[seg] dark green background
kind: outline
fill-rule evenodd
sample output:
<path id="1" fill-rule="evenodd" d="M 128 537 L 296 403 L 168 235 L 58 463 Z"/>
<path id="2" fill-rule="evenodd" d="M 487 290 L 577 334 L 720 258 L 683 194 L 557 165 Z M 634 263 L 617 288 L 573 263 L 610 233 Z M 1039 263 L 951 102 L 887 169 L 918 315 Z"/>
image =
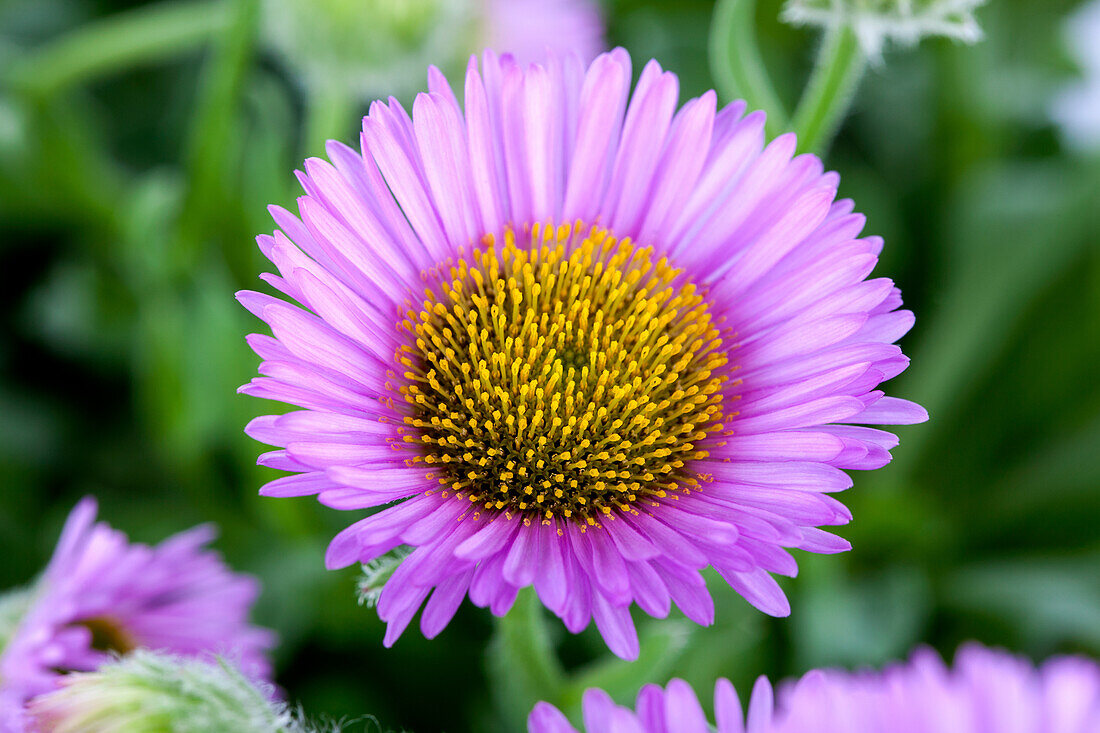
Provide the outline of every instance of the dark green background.
<path id="1" fill-rule="evenodd" d="M 375 715 L 383 726 L 424 731 L 500 728 L 530 707 L 524 691 L 491 676 L 507 659 L 486 663 L 494 623 L 488 612 L 465 605 L 447 631 L 430 643 L 411 629 L 392 650 L 383 649 L 377 615 L 354 602 L 355 571 L 325 572 L 321 558 L 330 535 L 360 515 L 327 510 L 312 500 L 260 500 L 255 489 L 272 476 L 252 464 L 262 448 L 241 434 L 244 423 L 270 406 L 234 393 L 258 363 L 242 339 L 258 326 L 232 299 L 233 290 L 259 286 L 254 234 L 271 231 L 264 204 L 294 201 L 293 167 L 321 147 L 301 132 L 311 111 L 293 81 L 254 41 L 247 3 L 227 3 L 238 18 L 208 44 L 195 44 L 83 78 L 29 86 L 36 65 L 49 71 L 51 43 L 132 5 L 104 0 L 0 0 L 0 468 L 0 587 L 25 582 L 45 563 L 68 509 L 84 493 L 99 496 L 102 516 L 138 540 L 153 541 L 202 521 L 220 524 L 219 547 L 234 566 L 261 576 L 265 589 L 256 620 L 279 631 L 278 682 L 315 716 Z M 684 675 L 708 697 L 714 676 L 730 676 L 744 695 L 756 674 L 795 676 L 814 666 L 880 664 L 927 642 L 950 656 L 959 642 L 973 638 L 1040 657 L 1059 652 L 1100 653 L 1100 158 L 1064 150 L 1046 112 L 1053 92 L 1079 74 L 1062 43 L 1062 20 L 1076 3 L 1059 0 L 995 0 L 977 12 L 987 39 L 973 48 L 938 39 L 886 53 L 885 64 L 871 69 L 827 162 L 887 246 L 876 274 L 895 278 L 918 322 L 902 343 L 913 365 L 888 388 L 929 408 L 931 422 L 902 430 L 894 464 L 856 479 L 844 498 L 856 519 L 841 532 L 856 548 L 842 557 L 799 556 L 802 575 L 784 583 L 795 611 L 790 619 L 767 619 L 717 582 L 718 621 L 709 631 L 680 621 L 643 623 L 643 661 L 631 666 L 611 663 L 594 632 L 561 641 L 561 656 L 580 681 L 597 680 L 628 700 L 640 683 Z M 606 4 L 610 38 L 642 61 L 652 55 L 681 75 L 684 99 L 711 86 L 705 54 L 710 3 L 620 0 Z M 782 94 L 792 103 L 811 64 L 817 36 L 776 23 L 777 2 L 759 2 L 761 47 Z"/>

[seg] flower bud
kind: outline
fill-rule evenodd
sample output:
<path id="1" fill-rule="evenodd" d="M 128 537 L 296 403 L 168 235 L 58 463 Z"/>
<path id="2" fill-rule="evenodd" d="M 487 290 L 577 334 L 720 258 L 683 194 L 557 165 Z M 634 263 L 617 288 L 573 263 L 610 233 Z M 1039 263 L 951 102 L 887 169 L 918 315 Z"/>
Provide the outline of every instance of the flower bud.
<path id="1" fill-rule="evenodd" d="M 411 552 L 411 548 L 402 546 L 361 566 L 362 574 L 357 582 L 357 599 L 359 604 L 371 608 L 375 606 L 383 588 L 393 574 L 403 561 Z"/>
<path id="2" fill-rule="evenodd" d="M 69 674 L 62 678 L 56 691 L 36 697 L 28 706 L 29 730 L 44 733 L 105 733 L 124 730 L 133 733 L 214 733 L 218 731 L 233 731 L 241 733 L 305 733 L 306 729 L 279 703 L 272 702 L 269 695 L 256 687 L 225 661 L 204 661 L 139 650 L 108 663 L 94 672 Z"/>

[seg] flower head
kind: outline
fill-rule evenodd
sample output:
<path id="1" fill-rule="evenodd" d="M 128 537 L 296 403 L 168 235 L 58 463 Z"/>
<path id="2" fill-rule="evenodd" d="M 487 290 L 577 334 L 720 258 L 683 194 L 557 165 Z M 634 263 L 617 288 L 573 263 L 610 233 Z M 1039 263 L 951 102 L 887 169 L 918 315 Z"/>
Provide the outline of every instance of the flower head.
<path id="1" fill-rule="evenodd" d="M 42 733 L 112 733 L 118 731 L 133 733 L 215 733 L 223 731 L 238 733 L 305 733 L 305 727 L 295 720 L 282 703 L 272 702 L 269 690 L 261 690 L 225 661 L 187 659 L 139 649 L 123 658 L 109 661 L 93 672 L 68 674 L 60 681 L 58 689 L 33 699 L 27 708 L 31 730 Z"/>
<path id="2" fill-rule="evenodd" d="M 880 57 L 884 42 L 890 41 L 913 46 L 924 37 L 941 36 L 972 44 L 982 39 L 982 32 L 973 14 L 974 9 L 984 4 L 986 0 L 788 0 L 782 12 L 782 20 L 793 24 L 825 27 L 850 26 L 853 30 L 865 53 L 874 60 Z"/>
<path id="3" fill-rule="evenodd" d="M 382 92 L 397 93 L 415 90 L 429 59 L 450 68 L 459 68 L 469 53 L 484 46 L 521 55 L 529 61 L 544 59 L 547 49 L 562 53 L 574 51 L 588 61 L 605 47 L 602 40 L 603 25 L 595 0 L 263 0 L 263 33 L 269 45 L 300 75 L 306 87 L 340 86 L 364 97 Z"/>
<path id="4" fill-rule="evenodd" d="M 1100 665 L 1081 657 L 1054 658 L 1036 669 L 1030 661 L 972 643 L 959 651 L 952 670 L 930 649 L 917 650 L 908 663 L 891 666 L 881 672 L 813 671 L 795 683 L 781 686 L 776 700 L 767 679 L 762 677 L 755 683 L 745 720 L 734 687 L 723 678 L 715 686 L 714 706 L 718 733 L 1036 733 L 1089 733 L 1100 729 Z M 585 729 L 590 733 L 609 731 L 707 733 L 716 729 L 709 725 L 692 689 L 682 680 L 672 680 L 666 689 L 651 684 L 640 690 L 634 711 L 617 705 L 600 689 L 589 689 L 583 699 Z M 528 733 L 577 733 L 562 713 L 547 703 L 539 703 L 528 718 Z"/>
<path id="5" fill-rule="evenodd" d="M 396 100 L 375 103 L 364 121 L 361 153 L 330 141 L 331 162 L 306 160 L 298 216 L 273 206 L 279 230 L 258 242 L 280 273 L 264 279 L 305 307 L 247 290 L 238 296 L 275 334 L 250 336 L 263 373 L 240 391 L 305 408 L 250 422 L 248 434 L 278 448 L 259 462 L 294 473 L 260 489 L 265 496 L 314 496 L 335 509 L 385 508 L 339 533 L 327 551 L 329 568 L 369 561 L 402 545 L 413 547 L 376 598 L 389 646 L 426 602 L 420 629 L 431 638 L 445 627 L 464 598 L 504 615 L 522 587 L 533 585 L 542 601 L 575 633 L 594 619 L 613 652 L 630 659 L 639 652 L 629 606 L 663 617 L 674 603 L 701 625 L 712 623 L 714 607 L 699 570 L 709 565 L 755 606 L 777 616 L 790 611 L 771 573 L 794 575 L 797 566 L 784 547 L 838 553 L 849 544 L 817 527 L 846 523 L 850 514 L 831 494 L 852 484 L 843 470 L 884 466 L 896 437 L 865 425 L 923 421 L 921 408 L 875 389 L 908 364 L 895 342 L 914 322 L 889 279 L 866 280 L 883 242 L 858 236 L 864 220 L 835 195 L 838 180 L 812 155 L 795 156 L 793 135 L 763 146 L 763 116 L 737 103 L 718 112 L 712 91 L 677 110 L 678 80 L 652 61 L 630 96 L 631 58 L 619 48 L 584 68 L 574 55 L 529 68 L 489 52 L 467 69 L 462 109 L 443 76 L 433 69 L 410 117 Z"/>
<path id="6" fill-rule="evenodd" d="M 164 650 L 187 657 L 221 653 L 233 660 L 251 677 L 263 680 L 269 673 L 266 651 L 273 643 L 272 633 L 248 624 L 248 612 L 259 590 L 254 579 L 231 572 L 215 552 L 202 548 L 213 538 L 212 528 L 203 525 L 174 536 L 154 547 L 128 541 L 125 535 L 103 523 L 95 523 L 96 502 L 86 497 L 71 511 L 49 565 L 28 595 L 22 616 L 0 654 L 0 719 L 12 720 L 28 698 L 53 689 L 61 672 L 93 670 L 116 654 L 124 654 L 140 647 Z"/>

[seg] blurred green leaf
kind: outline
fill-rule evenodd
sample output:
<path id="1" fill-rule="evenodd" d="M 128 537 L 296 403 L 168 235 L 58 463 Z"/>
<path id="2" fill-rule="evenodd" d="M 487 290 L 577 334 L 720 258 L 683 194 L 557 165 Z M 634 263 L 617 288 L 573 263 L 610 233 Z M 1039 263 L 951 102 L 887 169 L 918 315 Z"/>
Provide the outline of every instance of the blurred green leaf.
<path id="1" fill-rule="evenodd" d="M 150 415 L 164 432 L 167 445 L 172 446 L 175 459 L 185 464 L 199 460 L 215 446 L 238 437 L 254 406 L 233 397 L 236 387 L 248 380 L 255 368 L 255 359 L 243 343 L 248 314 L 226 295 L 233 287 L 226 268 L 215 261 L 206 264 L 196 272 L 190 287 L 178 292 L 169 291 L 147 296 L 142 305 L 143 334 L 138 361 L 143 387 L 141 392 Z"/>
<path id="2" fill-rule="evenodd" d="M 25 330 L 32 338 L 39 339 L 53 350 L 70 358 L 81 359 L 99 368 L 119 367 L 125 363 L 125 352 L 130 337 L 129 322 L 120 311 L 132 305 L 126 297 L 116 298 L 117 293 L 110 292 L 113 285 L 90 257 L 79 256 L 59 261 L 33 292 L 29 294 L 23 316 Z"/>
<path id="3" fill-rule="evenodd" d="M 907 376 L 907 392 L 923 404 L 934 420 L 943 420 L 986 373 L 1012 333 L 1015 323 L 1036 293 L 1066 267 L 1090 242 L 1097 223 L 1094 201 L 1100 190 L 1093 174 L 1059 165 L 1017 163 L 995 167 L 967 181 L 955 209 L 944 267 L 947 279 L 934 312 L 927 317 L 928 326 L 918 326 L 921 341 L 913 351 L 914 368 Z M 927 430 L 914 430 L 891 472 L 899 476 L 927 457 L 922 450 L 932 433 Z"/>
<path id="4" fill-rule="evenodd" d="M 76 95 L 68 99 L 30 100 L 5 97 L 6 114 L 13 139 L 0 152 L 0 212 L 14 219 L 31 221 L 45 219 L 90 227 L 92 235 L 112 234 L 118 230 L 122 216 L 118 204 L 126 199 L 126 177 L 120 165 L 111 157 L 95 119 L 89 111 L 86 99 Z"/>
<path id="5" fill-rule="evenodd" d="M 1060 441 L 1046 450 L 1035 454 L 1027 463 L 1008 476 L 998 490 L 1003 501 L 994 509 L 995 516 L 1011 515 L 1018 516 L 1030 514 L 1036 502 L 1073 502 L 1085 494 L 1097 492 L 1096 480 L 1100 473 L 1100 415 L 1096 420 L 1069 440 Z"/>
<path id="6" fill-rule="evenodd" d="M 7 64 L 0 80 L 22 91 L 41 96 L 50 96 L 97 76 L 168 57 L 204 42 L 224 28 L 227 18 L 225 2 L 204 0 L 199 2 L 169 2 L 141 7 L 85 24 L 21 58 L 18 63 Z"/>
<path id="7" fill-rule="evenodd" d="M 988 620 L 992 618 L 1011 624 L 1018 632 L 1026 646 L 1046 653 L 1068 644 L 1085 643 L 1094 654 L 1100 652 L 1100 575 L 1096 571 L 1100 564 L 1100 553 L 1093 551 L 1057 558 L 1030 558 L 990 561 L 960 567 L 947 578 L 944 589 L 946 603 Z"/>
<path id="8" fill-rule="evenodd" d="M 269 231 L 274 227 L 266 207 L 271 204 L 292 205 L 299 186 L 291 170 L 301 162 L 297 159 L 295 141 L 289 133 L 295 129 L 296 122 L 292 99 L 288 98 L 287 87 L 272 75 L 258 71 L 246 91 L 245 104 L 248 120 L 247 133 L 243 142 L 241 173 L 242 209 L 249 222 L 248 226 L 252 234 Z M 251 283 L 264 265 L 251 241 L 239 243 L 241 252 L 256 252 L 256 257 L 245 282 Z"/>
<path id="9" fill-rule="evenodd" d="M 358 103 L 354 94 L 344 86 L 338 84 L 324 85 L 315 85 L 308 96 L 306 121 L 303 142 L 305 156 L 325 156 L 325 141 L 332 139 L 347 142 L 349 134 L 357 128 L 354 111 Z"/>
<path id="10" fill-rule="evenodd" d="M 904 657 L 919 640 L 931 613 L 929 582 L 919 568 L 901 565 L 858 576 L 846 574 L 839 558 L 810 556 L 799 560 L 802 567 L 793 606 L 800 608 L 801 613 L 792 613 L 794 652 L 798 670 L 834 666 L 881 665 L 893 659 Z"/>
<path id="11" fill-rule="evenodd" d="M 240 197 L 237 185 L 241 156 L 241 142 L 244 136 L 241 124 L 241 100 L 251 67 L 259 14 L 258 0 L 227 0 L 232 3 L 230 21 L 214 48 L 202 75 L 187 147 L 186 164 L 186 190 L 179 227 L 182 253 L 188 259 L 196 257 L 211 237 L 236 244 L 247 240 L 251 235 L 245 227 L 247 220 L 240 217 Z M 235 249 L 226 247 L 225 252 L 241 280 L 243 265 L 251 260 L 236 256 Z"/>

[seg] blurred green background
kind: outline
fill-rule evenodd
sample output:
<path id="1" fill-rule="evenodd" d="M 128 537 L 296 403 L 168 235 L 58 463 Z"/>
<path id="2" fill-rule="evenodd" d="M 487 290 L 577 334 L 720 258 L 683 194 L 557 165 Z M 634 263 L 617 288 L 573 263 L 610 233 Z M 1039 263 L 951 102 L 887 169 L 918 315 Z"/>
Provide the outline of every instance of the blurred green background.
<path id="1" fill-rule="evenodd" d="M 271 230 L 266 203 L 292 204 L 297 191 L 292 172 L 304 155 L 321 153 L 320 133 L 352 139 L 362 103 L 306 92 L 259 38 L 264 7 L 249 0 L 156 6 L 110 0 L 0 0 L 0 588 L 27 581 L 44 565 L 68 509 L 85 493 L 99 496 L 103 518 L 145 542 L 208 520 L 222 528 L 217 545 L 235 567 L 259 575 L 265 587 L 255 618 L 279 632 L 278 682 L 310 712 L 336 718 L 371 713 L 386 727 L 425 731 L 503 729 L 530 706 L 511 678 L 508 654 L 492 644 L 494 619 L 467 603 L 441 637 L 429 643 L 413 630 L 387 651 L 375 612 L 355 605 L 355 571 L 325 572 L 322 553 L 331 535 L 360 515 L 327 510 L 312 500 L 260 500 L 255 489 L 274 474 L 253 464 L 260 450 L 240 429 L 269 406 L 234 393 L 259 362 L 242 338 L 257 326 L 231 296 L 265 269 L 252 237 Z M 705 692 L 718 674 L 730 677 L 745 695 L 755 675 L 795 676 L 814 666 L 880 664 L 926 642 L 950 656 L 960 641 L 973 638 L 1041 657 L 1062 651 L 1100 655 L 1100 158 L 1064 146 L 1048 112 L 1054 93 L 1083 73 L 1065 47 L 1062 21 L 1078 4 L 1067 0 L 994 0 L 976 13 L 987 38 L 973 48 L 940 39 L 886 52 L 885 63 L 871 68 L 826 162 L 887 246 L 876 274 L 895 278 L 918 320 L 902 343 L 913 364 L 889 389 L 928 407 L 932 422 L 904 430 L 892 465 L 857 480 L 844 498 L 856 519 L 840 531 L 856 548 L 842 557 L 799 556 L 801 576 L 784 583 L 795 611 L 790 619 L 765 619 L 718 581 L 716 626 L 704 631 L 680 621 L 641 624 L 643 659 L 632 666 L 613 663 L 592 631 L 569 640 L 550 622 L 571 677 L 563 704 L 592 681 L 629 700 L 640 683 L 682 675 Z M 650 55 L 681 75 L 684 99 L 712 86 L 705 54 L 712 4 L 699 1 L 615 0 L 604 3 L 609 41 L 629 48 L 639 69 Z M 778 2 L 760 0 L 759 45 L 782 95 L 794 102 L 812 61 L 818 34 L 778 24 Z"/>

